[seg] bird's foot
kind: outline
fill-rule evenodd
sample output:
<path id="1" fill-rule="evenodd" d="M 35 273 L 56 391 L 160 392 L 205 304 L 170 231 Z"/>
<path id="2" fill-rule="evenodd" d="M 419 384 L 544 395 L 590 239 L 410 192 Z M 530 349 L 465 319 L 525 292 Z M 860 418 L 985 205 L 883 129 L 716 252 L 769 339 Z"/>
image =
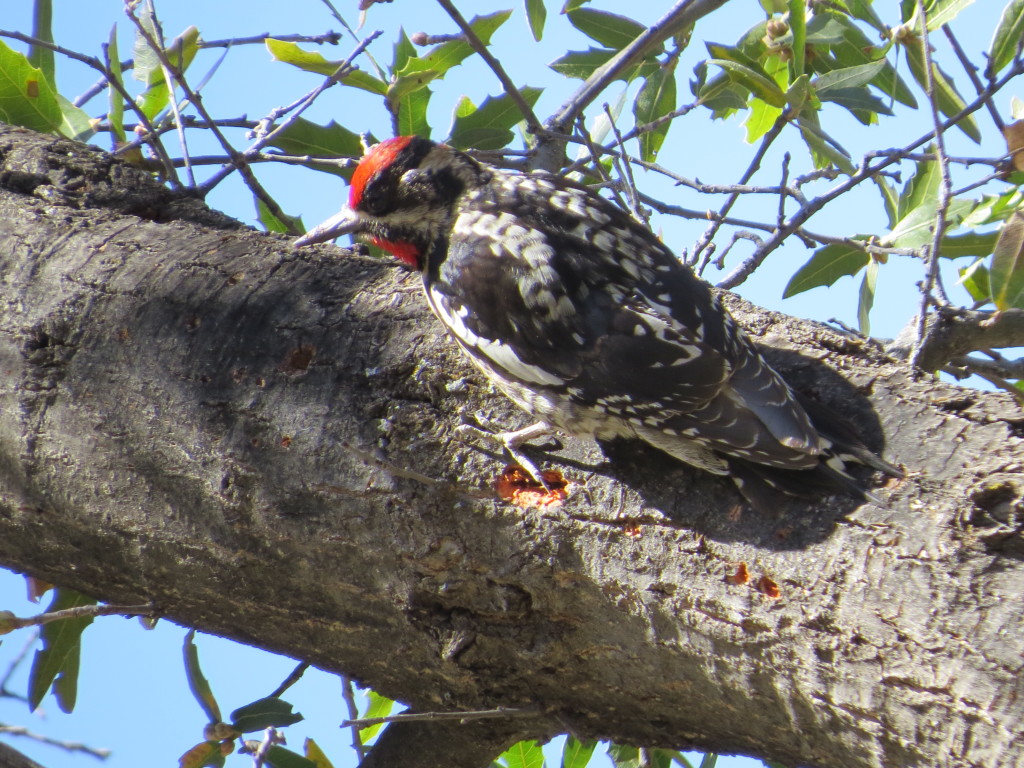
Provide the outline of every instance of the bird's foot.
<path id="1" fill-rule="evenodd" d="M 456 427 L 456 435 L 461 439 L 468 437 L 476 441 L 487 442 L 500 446 L 512 462 L 518 465 L 536 482 L 549 492 L 551 488 L 536 465 L 519 450 L 521 446 L 535 439 L 551 435 L 554 431 L 550 425 L 540 422 L 515 431 L 506 431 L 490 430 L 492 424 L 484 417 L 477 413 L 476 420 L 487 428 L 482 428 L 466 424 Z"/>

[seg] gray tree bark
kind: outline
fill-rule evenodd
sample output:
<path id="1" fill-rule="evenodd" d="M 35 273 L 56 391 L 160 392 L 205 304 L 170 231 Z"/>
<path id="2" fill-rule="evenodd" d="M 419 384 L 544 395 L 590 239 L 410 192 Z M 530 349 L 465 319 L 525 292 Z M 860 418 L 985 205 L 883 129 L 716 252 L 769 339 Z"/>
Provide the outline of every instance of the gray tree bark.
<path id="1" fill-rule="evenodd" d="M 869 342 L 729 299 L 734 313 L 796 387 L 843 412 L 909 473 L 907 480 L 876 488 L 887 508 L 835 498 L 789 504 L 770 517 L 746 510 L 731 486 L 629 442 L 601 447 L 569 440 L 542 461 L 576 483 L 561 509 L 525 510 L 496 499 L 491 487 L 501 459 L 457 440 L 454 429 L 479 410 L 511 428 L 526 420 L 473 374 L 424 307 L 416 275 L 331 247 L 295 250 L 282 238 L 250 231 L 158 186 L 146 174 L 81 145 L 4 127 L 0 135 L 0 563 L 114 603 L 152 602 L 173 621 L 280 652 L 347 675 L 421 711 L 533 707 L 536 716 L 391 728 L 367 763 L 377 766 L 481 766 L 514 740 L 563 732 L 649 746 L 686 747 L 763 756 L 795 766 L 1024 766 L 1022 679 L 1024 556 L 1024 415 L 1011 398 L 916 377 Z"/>

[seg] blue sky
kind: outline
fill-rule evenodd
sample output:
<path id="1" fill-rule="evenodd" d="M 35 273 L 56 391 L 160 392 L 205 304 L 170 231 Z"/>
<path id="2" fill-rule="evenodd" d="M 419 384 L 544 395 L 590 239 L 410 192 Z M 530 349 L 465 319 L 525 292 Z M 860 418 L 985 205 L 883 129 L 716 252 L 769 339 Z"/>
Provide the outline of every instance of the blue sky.
<path id="1" fill-rule="evenodd" d="M 185 630 L 163 622 L 152 632 L 135 621 L 111 617 L 98 620 L 86 633 L 78 709 L 72 716 L 61 714 L 51 697 L 32 715 L 23 703 L 0 698 L 0 720 L 59 738 L 114 749 L 109 768 L 167 763 L 200 739 L 205 718 L 187 690 L 180 656 Z M 159 0 L 156 5 L 168 37 L 195 23 L 206 40 L 262 33 L 319 33 L 336 28 L 318 0 L 284 2 Z M 546 87 L 535 112 L 543 118 L 569 97 L 577 82 L 560 82 L 545 65 L 567 49 L 587 49 L 591 43 L 556 15 L 559 0 L 550 0 L 549 27 L 542 44 L 534 44 L 527 32 L 521 0 L 461 2 L 477 14 L 512 7 L 515 15 L 495 36 L 496 51 L 517 84 Z M 205 101 L 221 116 L 261 117 L 273 108 L 293 101 L 316 85 L 319 78 L 270 61 L 262 45 L 233 48 L 205 90 Z M 687 176 L 711 183 L 734 183 L 751 155 L 740 119 L 712 123 L 702 111 L 673 127 L 659 162 Z M 200 636 L 197 641 L 205 670 L 225 712 L 267 694 L 289 673 L 295 662 L 212 637 Z M 831 290 L 818 289 L 782 302 L 782 287 L 811 252 L 794 242 L 779 251 L 739 292 L 757 303 L 792 314 L 822 320 L 834 317 L 856 326 L 856 282 L 848 277 Z M 351 764 L 348 733 L 336 727 L 346 715 L 337 678 L 311 670 L 286 696 L 308 719 L 289 729 L 290 747 L 301 750 L 302 736 L 313 736 L 338 767 Z M 116 22 L 123 59 L 131 49 L 130 25 L 117 1 L 54 0 L 55 38 L 61 44 L 96 56 Z M 261 166 L 256 173 L 289 214 L 301 214 L 308 227 L 334 213 L 346 191 L 337 178 L 297 168 Z M 872 332 L 880 336 L 894 336 L 917 310 L 919 266 L 910 259 L 889 259 L 880 279 Z M 362 35 L 379 28 L 385 33 L 370 49 L 381 62 L 389 62 L 397 27 L 434 33 L 453 30 L 433 2 L 400 0 L 371 8 Z M 866 150 L 901 145 L 927 130 L 930 120 L 923 110 L 866 130 L 845 114 L 825 114 L 826 125 L 857 157 Z M 319 123 L 334 119 L 346 126 L 389 136 L 387 116 L 376 99 L 351 89 L 334 88 L 305 116 Z M 474 60 L 437 87 L 430 116 L 438 137 L 445 133 L 454 103 L 464 92 L 477 103 L 501 90 L 491 72 Z M 880 231 L 885 224 L 881 204 L 873 188 L 865 188 L 814 219 L 813 230 L 841 235 Z M 699 39 L 730 43 L 762 16 L 755 0 L 735 0 L 697 28 Z M 985 0 L 965 10 L 960 28 L 967 51 L 980 61 L 1003 3 Z M 18 738 L 0 736 L 51 768 L 89 768 L 96 760 Z M 254 225 L 252 197 L 235 178 L 214 191 L 208 203 Z M 1005 150 L 986 115 L 979 116 L 986 143 L 980 150 L 955 131 L 949 134 L 951 154 L 996 156 Z M 656 197 L 685 207 L 703 209 L 721 205 L 654 178 L 640 178 Z M 23 579 L 0 571 L 0 608 L 25 616 L 41 609 L 24 601 Z M 59 88 L 72 97 L 97 80 L 94 71 L 58 57 Z M 662 219 L 655 225 L 677 250 L 690 246 L 705 226 L 698 222 Z M 0 16 L 0 27 L 30 32 L 31 1 L 7 0 Z M 783 150 L 802 163 L 803 145 L 784 141 L 766 158 L 764 183 L 777 183 Z M 26 632 L 5 636 L 0 651 L 0 674 L 27 641 Z M 654 21 L 669 3 L 638 0 L 628 8 L 640 21 Z M 324 53 L 329 58 L 344 58 L 355 43 L 350 39 Z M 335 3 L 353 25 L 359 20 L 352 1 Z M 206 72 L 220 52 L 205 53 L 193 71 Z M 680 100 L 687 99 L 688 65 L 680 66 Z M 192 153 L 215 152 L 207 139 L 196 138 Z M 756 765 L 760 762 L 722 760 L 721 768 Z M 955 64 L 945 65 L 959 83 L 963 78 Z M 23 691 L 24 669 L 11 688 Z M 622 10 L 619 3 L 605 2 L 595 6 Z M 1008 114 L 1008 93 L 997 105 Z M 248 764 L 246 758 L 234 757 L 228 765 Z M 92 113 L 104 109 L 99 102 L 86 106 Z M 748 252 L 741 244 L 732 264 Z M 240 147 L 246 144 L 241 132 L 234 133 Z M 611 90 L 605 100 L 614 101 L 619 91 Z"/>

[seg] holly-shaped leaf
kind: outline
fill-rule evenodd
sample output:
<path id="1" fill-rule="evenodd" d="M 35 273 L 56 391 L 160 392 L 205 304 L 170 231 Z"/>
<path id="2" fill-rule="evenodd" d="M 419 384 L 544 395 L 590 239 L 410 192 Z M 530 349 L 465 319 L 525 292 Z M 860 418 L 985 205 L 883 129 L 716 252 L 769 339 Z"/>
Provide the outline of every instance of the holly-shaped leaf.
<path id="1" fill-rule="evenodd" d="M 0 121 L 29 128 L 41 132 L 51 132 L 57 130 L 63 120 L 55 89 L 40 70 L 32 66 L 24 54 L 13 50 L 0 40 Z"/>
<path id="2" fill-rule="evenodd" d="M 841 244 L 829 244 L 817 250 L 811 258 L 792 276 L 783 292 L 783 298 L 788 298 L 816 287 L 830 286 L 842 277 L 854 275 L 866 266 L 870 258 L 862 249 L 853 245 Z"/>

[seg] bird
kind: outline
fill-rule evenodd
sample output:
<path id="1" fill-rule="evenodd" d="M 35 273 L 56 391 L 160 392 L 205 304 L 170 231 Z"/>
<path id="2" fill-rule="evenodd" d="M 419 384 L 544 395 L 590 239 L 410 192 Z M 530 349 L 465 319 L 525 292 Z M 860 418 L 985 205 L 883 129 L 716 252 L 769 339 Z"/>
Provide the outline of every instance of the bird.
<path id="1" fill-rule="evenodd" d="M 499 436 L 511 455 L 542 483 L 539 472 L 517 449 L 551 431 L 597 440 L 638 439 L 691 466 L 731 480 L 755 507 L 770 508 L 766 488 L 801 497 L 842 492 L 870 502 L 879 500 L 849 473 L 851 461 L 900 478 L 902 470 L 866 449 L 852 430 L 825 407 L 797 395 L 736 323 L 714 292 L 647 227 L 601 195 L 562 176 L 539 171 L 524 173 L 488 165 L 453 147 L 418 136 L 400 136 L 377 143 L 366 152 L 351 177 L 347 206 L 294 242 L 297 247 L 328 241 L 346 234 L 363 235 L 420 274 L 429 307 L 476 369 L 538 423 Z"/>

